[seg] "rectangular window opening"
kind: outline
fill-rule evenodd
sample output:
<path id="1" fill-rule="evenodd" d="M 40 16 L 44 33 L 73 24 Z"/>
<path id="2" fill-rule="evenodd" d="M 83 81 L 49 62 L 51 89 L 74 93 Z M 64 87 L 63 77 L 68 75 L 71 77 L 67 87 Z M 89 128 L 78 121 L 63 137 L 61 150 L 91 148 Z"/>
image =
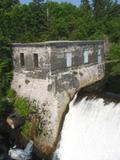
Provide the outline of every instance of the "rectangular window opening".
<path id="1" fill-rule="evenodd" d="M 100 63 L 102 62 L 101 50 L 99 49 L 98 48 L 97 57 L 97 62 Z"/>
<path id="2" fill-rule="evenodd" d="M 72 53 L 67 53 L 66 56 L 66 65 L 67 67 L 71 67 L 72 65 Z"/>
<path id="3" fill-rule="evenodd" d="M 38 68 L 38 54 L 34 54 L 34 67 Z"/>
<path id="4" fill-rule="evenodd" d="M 22 67 L 24 67 L 25 64 L 24 59 L 24 53 L 20 53 L 20 62 Z"/>
<path id="5" fill-rule="evenodd" d="M 87 64 L 89 61 L 89 50 L 88 49 L 84 49 L 83 55 L 84 59 L 84 64 Z"/>

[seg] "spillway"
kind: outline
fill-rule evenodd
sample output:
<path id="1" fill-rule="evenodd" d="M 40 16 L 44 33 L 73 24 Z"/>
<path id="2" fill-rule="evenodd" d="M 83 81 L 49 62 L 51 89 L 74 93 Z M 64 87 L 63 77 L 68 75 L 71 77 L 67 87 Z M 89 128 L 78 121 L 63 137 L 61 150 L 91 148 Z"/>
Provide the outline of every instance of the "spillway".
<path id="1" fill-rule="evenodd" d="M 105 103 L 105 102 L 103 98 L 95 98 L 89 99 L 86 97 L 82 98 L 80 102 L 76 104 L 74 103 L 76 98 L 76 95 L 75 98 L 71 102 L 69 106 L 69 111 L 66 115 L 61 134 L 61 139 L 54 154 L 53 160 L 120 160 L 120 103 L 113 103 L 115 102 Z"/>

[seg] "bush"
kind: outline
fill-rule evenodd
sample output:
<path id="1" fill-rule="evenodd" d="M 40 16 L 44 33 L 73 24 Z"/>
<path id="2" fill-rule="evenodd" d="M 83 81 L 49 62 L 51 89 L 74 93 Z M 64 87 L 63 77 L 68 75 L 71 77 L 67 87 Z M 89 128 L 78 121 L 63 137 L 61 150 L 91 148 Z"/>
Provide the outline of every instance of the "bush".
<path id="1" fill-rule="evenodd" d="M 9 40 L 5 38 L 6 37 L 0 35 L 0 97 L 5 96 L 6 96 L 7 92 L 7 91 L 10 87 L 10 85 L 12 78 L 12 66 L 11 53 L 11 49 L 10 45 Z"/>
<path id="2" fill-rule="evenodd" d="M 15 102 L 14 104 L 16 113 L 17 113 L 23 116 L 27 117 L 30 113 L 32 110 L 30 108 L 30 104 L 28 100 L 24 98 L 16 97 Z"/>
<path id="3" fill-rule="evenodd" d="M 111 61 L 111 74 L 114 75 L 120 75 L 120 44 L 112 44 L 110 48 L 110 51 L 107 56 L 107 59 Z"/>
<path id="4" fill-rule="evenodd" d="M 0 99 L 0 119 L 4 119 L 13 111 L 13 107 L 6 98 L 2 98 L 4 99 Z"/>

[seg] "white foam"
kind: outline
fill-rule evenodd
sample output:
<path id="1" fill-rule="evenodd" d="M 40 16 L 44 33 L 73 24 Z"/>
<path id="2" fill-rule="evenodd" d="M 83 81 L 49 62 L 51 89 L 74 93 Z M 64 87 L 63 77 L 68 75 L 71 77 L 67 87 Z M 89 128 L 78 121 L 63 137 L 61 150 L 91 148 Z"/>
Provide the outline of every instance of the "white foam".
<path id="1" fill-rule="evenodd" d="M 75 99 L 75 97 L 72 102 L 70 104 L 70 108 L 68 113 L 66 116 L 63 127 L 61 135 L 61 140 L 59 146 L 56 151 L 55 154 L 61 160 L 120 160 L 120 103 L 116 105 L 115 103 L 105 104 L 104 105 L 104 100 L 100 98 L 98 99 L 86 100 L 86 98 L 83 98 L 79 103 L 74 106 L 73 103 Z M 53 159 L 57 159 L 55 157 L 55 155 Z"/>

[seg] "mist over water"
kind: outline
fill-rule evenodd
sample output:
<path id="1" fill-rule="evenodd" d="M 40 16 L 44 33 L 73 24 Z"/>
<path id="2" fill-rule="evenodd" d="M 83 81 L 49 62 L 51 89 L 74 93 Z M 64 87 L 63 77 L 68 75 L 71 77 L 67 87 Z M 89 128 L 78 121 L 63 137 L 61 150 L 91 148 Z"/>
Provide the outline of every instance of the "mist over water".
<path id="1" fill-rule="evenodd" d="M 120 160 L 120 103 L 118 104 L 113 103 L 106 104 L 104 103 L 104 99 L 100 98 L 96 99 L 86 99 L 86 97 L 82 99 L 79 103 L 74 105 L 75 97 L 69 106 L 69 111 L 65 118 L 64 124 L 63 127 L 61 134 L 61 139 L 57 149 L 56 150 L 53 160 L 59 159 L 60 160 Z"/>

